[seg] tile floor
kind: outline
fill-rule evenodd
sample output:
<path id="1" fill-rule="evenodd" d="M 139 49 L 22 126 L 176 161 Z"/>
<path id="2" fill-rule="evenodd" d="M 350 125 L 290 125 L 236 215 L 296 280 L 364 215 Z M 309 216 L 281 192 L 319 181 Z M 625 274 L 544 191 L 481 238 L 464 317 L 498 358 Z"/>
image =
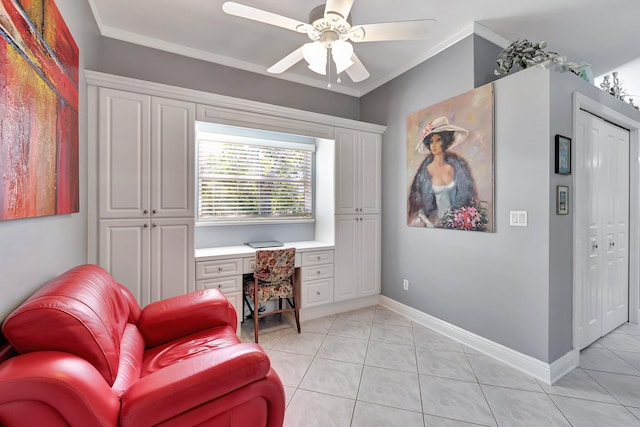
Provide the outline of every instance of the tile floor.
<path id="1" fill-rule="evenodd" d="M 285 387 L 287 404 L 284 427 L 344 427 L 483 426 L 519 426 L 640 427 L 640 325 L 625 324 L 581 352 L 581 366 L 568 374 L 553 386 L 549 386 L 380 306 L 377 306 L 304 322 L 299 336 L 289 323 L 261 328 L 260 343 L 267 352 Z M 253 341 L 252 321 L 244 321 L 243 340 Z M 272 316 L 262 320 L 279 318 Z"/>

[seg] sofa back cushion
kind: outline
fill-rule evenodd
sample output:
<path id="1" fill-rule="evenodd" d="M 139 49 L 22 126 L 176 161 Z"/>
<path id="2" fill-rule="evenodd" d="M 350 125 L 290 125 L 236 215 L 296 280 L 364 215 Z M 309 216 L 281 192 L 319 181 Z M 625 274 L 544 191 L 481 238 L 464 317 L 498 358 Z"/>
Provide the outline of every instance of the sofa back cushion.
<path id="1" fill-rule="evenodd" d="M 129 305 L 120 288 L 109 273 L 96 265 L 82 265 L 65 272 L 45 285 L 8 316 L 3 325 L 2 330 L 8 341 L 18 353 L 53 350 L 71 353 L 83 358 L 94 366 L 111 386 L 118 374 L 121 339 L 130 315 Z"/>

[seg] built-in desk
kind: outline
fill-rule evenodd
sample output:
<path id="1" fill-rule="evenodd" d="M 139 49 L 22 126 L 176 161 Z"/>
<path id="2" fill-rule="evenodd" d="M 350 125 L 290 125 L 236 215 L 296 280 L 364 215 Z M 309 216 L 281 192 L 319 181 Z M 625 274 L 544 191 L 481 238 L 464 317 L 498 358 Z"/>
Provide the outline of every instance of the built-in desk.
<path id="1" fill-rule="evenodd" d="M 238 334 L 240 331 L 240 325 L 243 315 L 243 296 L 242 289 L 243 275 L 253 273 L 255 265 L 255 249 L 245 245 L 196 249 L 195 253 L 196 271 L 196 290 L 217 287 L 223 291 L 238 313 Z M 333 245 L 316 241 L 300 241 L 298 242 L 286 242 L 281 246 L 264 249 L 296 248 L 296 284 L 300 290 L 300 308 L 316 306 L 333 302 Z"/>

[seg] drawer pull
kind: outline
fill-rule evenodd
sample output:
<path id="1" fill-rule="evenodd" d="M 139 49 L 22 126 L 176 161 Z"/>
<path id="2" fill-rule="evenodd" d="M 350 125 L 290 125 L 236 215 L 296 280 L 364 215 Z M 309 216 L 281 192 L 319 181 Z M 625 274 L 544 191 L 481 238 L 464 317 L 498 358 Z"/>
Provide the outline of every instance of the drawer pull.
<path id="1" fill-rule="evenodd" d="M 315 274 L 320 275 L 321 273 L 321 271 L 317 271 L 317 273 Z"/>
<path id="2" fill-rule="evenodd" d="M 222 288 L 222 285 L 220 284 L 216 285 L 219 287 L 217 288 Z"/>
<path id="3" fill-rule="evenodd" d="M 219 272 L 223 271 L 223 267 L 218 267 L 218 271 L 221 271 Z"/>
<path id="4" fill-rule="evenodd" d="M 318 261 L 321 260 L 321 256 L 317 256 L 317 258 L 316 258 Z"/>
<path id="5" fill-rule="evenodd" d="M 316 293 L 319 297 L 321 294 L 318 290 Z"/>

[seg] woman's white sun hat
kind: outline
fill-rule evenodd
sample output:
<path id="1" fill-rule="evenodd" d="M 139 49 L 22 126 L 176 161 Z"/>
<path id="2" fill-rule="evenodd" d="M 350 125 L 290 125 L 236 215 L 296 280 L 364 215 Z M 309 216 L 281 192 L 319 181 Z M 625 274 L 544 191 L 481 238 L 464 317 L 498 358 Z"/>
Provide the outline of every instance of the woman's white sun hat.
<path id="1" fill-rule="evenodd" d="M 444 116 L 440 116 L 427 124 L 424 128 L 421 135 L 422 135 L 415 148 L 416 151 L 423 154 L 430 153 L 428 145 L 424 143 L 432 134 L 447 131 L 454 131 L 454 139 L 452 143 L 448 148 L 449 149 L 463 142 L 469 134 L 467 130 L 457 126 L 450 124 L 448 118 Z"/>

